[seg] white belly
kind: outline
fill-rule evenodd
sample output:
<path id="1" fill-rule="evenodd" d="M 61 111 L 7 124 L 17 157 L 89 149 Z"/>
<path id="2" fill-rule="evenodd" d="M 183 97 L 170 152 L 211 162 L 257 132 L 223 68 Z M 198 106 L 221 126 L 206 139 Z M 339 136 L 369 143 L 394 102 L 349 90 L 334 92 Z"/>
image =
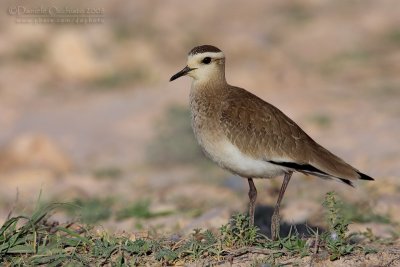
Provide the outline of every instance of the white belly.
<path id="1" fill-rule="evenodd" d="M 287 169 L 284 167 L 278 166 L 261 159 L 256 159 L 247 155 L 243 154 L 239 149 L 226 139 L 220 141 L 213 144 L 201 144 L 211 158 L 213 160 L 218 163 L 221 167 L 225 168 L 243 177 L 250 178 L 270 178 L 278 176 L 284 174 Z"/>

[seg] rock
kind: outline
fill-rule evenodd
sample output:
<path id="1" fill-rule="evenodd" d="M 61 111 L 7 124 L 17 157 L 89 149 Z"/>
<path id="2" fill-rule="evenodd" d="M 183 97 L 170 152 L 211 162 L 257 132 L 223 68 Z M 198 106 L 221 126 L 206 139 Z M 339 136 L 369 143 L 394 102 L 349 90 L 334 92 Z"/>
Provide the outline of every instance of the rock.
<path id="1" fill-rule="evenodd" d="M 72 163 L 59 146 L 46 136 L 37 134 L 29 134 L 25 135 L 19 136 L 10 142 L 0 153 L 0 169 L 3 171 L 10 171 L 20 169 L 45 169 L 57 173 L 66 173 L 71 169 Z"/>

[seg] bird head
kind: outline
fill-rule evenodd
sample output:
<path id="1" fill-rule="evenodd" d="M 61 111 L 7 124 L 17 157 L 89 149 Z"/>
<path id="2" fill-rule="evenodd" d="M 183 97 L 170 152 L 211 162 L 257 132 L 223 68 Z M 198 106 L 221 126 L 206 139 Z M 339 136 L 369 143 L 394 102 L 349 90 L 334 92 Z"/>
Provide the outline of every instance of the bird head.
<path id="1" fill-rule="evenodd" d="M 187 65 L 180 71 L 171 77 L 170 82 L 182 76 L 188 75 L 197 81 L 205 81 L 218 79 L 219 80 L 225 80 L 225 56 L 223 52 L 215 46 L 207 45 L 202 45 L 194 48 L 189 52 L 187 61 Z"/>

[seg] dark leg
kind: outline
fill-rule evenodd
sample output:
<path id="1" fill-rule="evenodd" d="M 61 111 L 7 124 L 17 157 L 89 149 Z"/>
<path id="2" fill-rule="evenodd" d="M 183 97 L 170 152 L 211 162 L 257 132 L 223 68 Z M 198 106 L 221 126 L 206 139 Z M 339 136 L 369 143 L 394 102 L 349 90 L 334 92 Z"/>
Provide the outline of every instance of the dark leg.
<path id="1" fill-rule="evenodd" d="M 272 238 L 273 240 L 277 240 L 279 235 L 280 225 L 280 220 L 279 211 L 281 202 L 286 189 L 291 177 L 293 172 L 291 171 L 287 173 L 286 173 L 284 177 L 284 180 L 281 187 L 276 205 L 274 211 L 271 221 L 271 232 Z"/>
<path id="2" fill-rule="evenodd" d="M 255 204 L 257 196 L 257 191 L 252 178 L 248 178 L 249 187 L 249 191 L 248 194 L 250 200 L 249 205 L 249 210 L 250 222 L 251 226 L 254 226 L 254 220 Z"/>

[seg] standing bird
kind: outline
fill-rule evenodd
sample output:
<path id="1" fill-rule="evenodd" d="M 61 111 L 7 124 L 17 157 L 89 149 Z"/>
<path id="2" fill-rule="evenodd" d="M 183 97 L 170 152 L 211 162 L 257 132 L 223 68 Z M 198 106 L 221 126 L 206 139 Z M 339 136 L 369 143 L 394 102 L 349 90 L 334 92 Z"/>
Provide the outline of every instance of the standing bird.
<path id="1" fill-rule="evenodd" d="M 249 209 L 250 223 L 254 226 L 254 214 L 257 191 L 252 178 L 272 178 L 284 174 L 284 180 L 280 190 L 278 198 L 271 221 L 271 231 L 273 240 L 278 238 L 280 221 L 279 210 L 282 199 L 291 177 L 294 171 L 317 176 L 322 178 L 337 180 L 352 186 L 352 181 L 360 179 L 365 180 L 375 180 L 369 176 L 362 173 L 317 143 L 309 136 L 294 122 L 277 108 L 244 89 L 227 84 L 225 77 L 225 55 L 219 48 L 209 45 L 202 45 L 194 48 L 188 53 L 187 66 L 170 78 L 170 82 L 182 76 L 187 75 L 193 78 L 190 94 L 190 103 L 192 126 L 196 138 L 206 155 L 221 167 L 247 179 L 249 186 Z"/>

